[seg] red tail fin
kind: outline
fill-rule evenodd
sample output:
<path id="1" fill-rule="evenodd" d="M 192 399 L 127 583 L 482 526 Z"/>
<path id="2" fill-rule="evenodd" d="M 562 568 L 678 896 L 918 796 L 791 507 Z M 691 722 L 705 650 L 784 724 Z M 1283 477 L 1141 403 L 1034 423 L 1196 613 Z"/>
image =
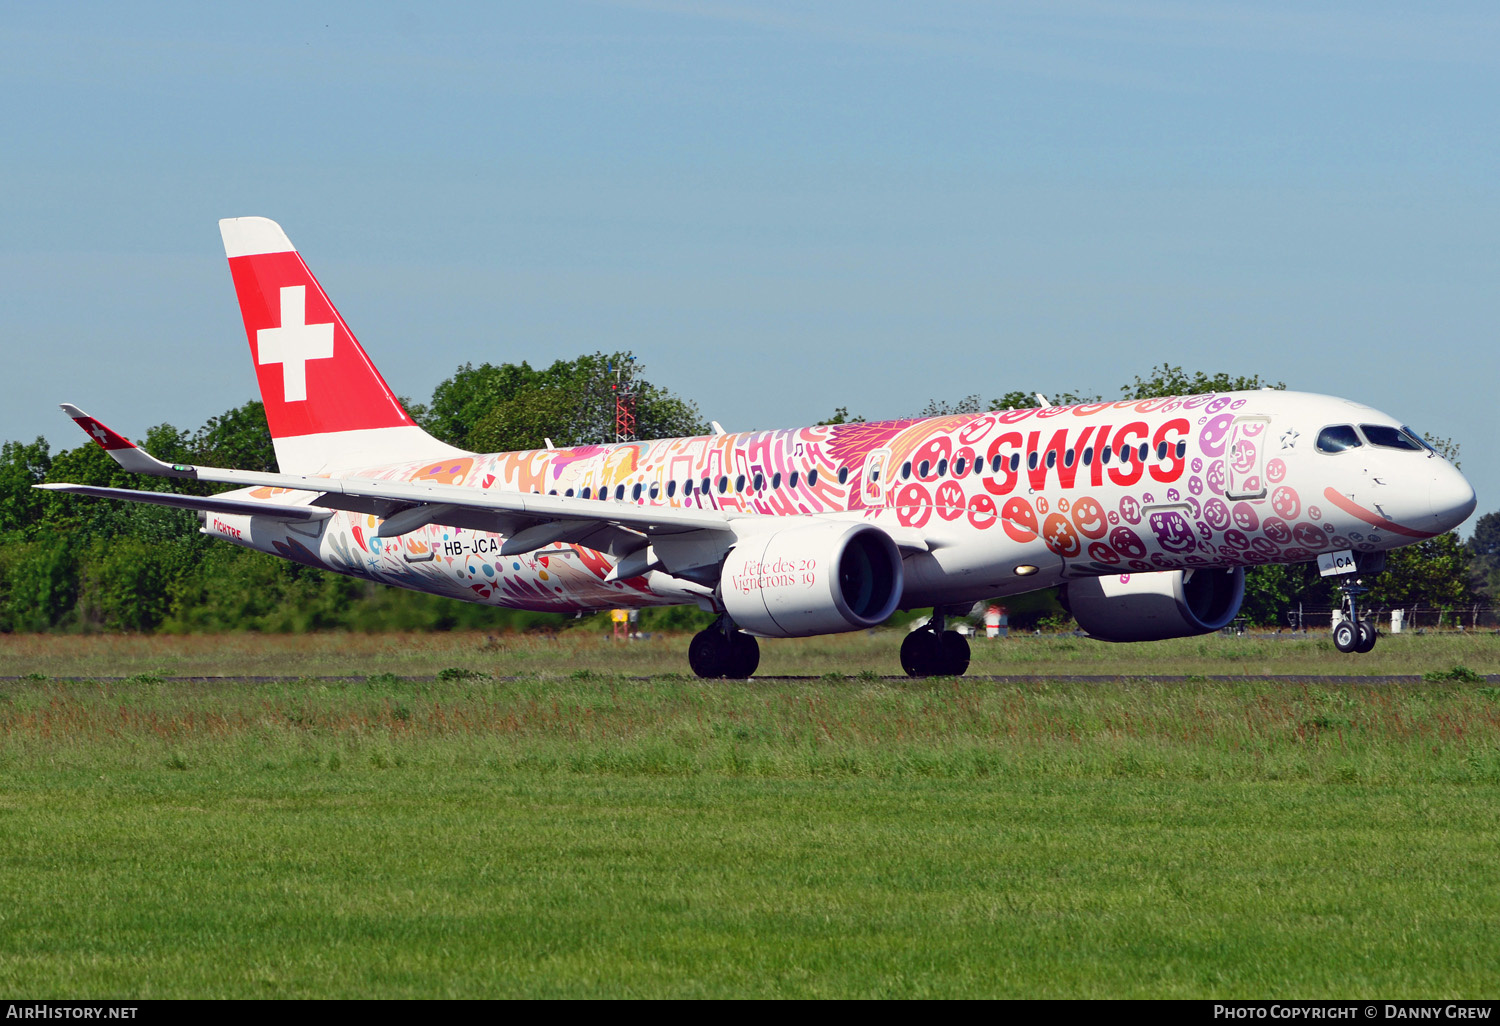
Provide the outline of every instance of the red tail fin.
<path id="1" fill-rule="evenodd" d="M 308 473 L 441 456 L 457 451 L 425 434 L 410 418 L 278 224 L 266 218 L 247 217 L 220 220 L 220 227 L 280 467 L 283 473 Z"/>

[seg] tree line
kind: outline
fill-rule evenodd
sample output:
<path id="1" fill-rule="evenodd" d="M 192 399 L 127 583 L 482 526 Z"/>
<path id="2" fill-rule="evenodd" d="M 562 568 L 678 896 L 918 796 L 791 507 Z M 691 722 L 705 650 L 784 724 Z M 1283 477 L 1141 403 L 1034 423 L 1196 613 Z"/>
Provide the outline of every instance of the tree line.
<path id="1" fill-rule="evenodd" d="M 31 442 L 7 441 L 0 448 L 0 631 L 255 631 L 509 629 L 560 628 L 571 620 L 564 615 L 500 609 L 389 587 L 326 572 L 206 538 L 192 512 L 39 491 L 32 485 L 56 481 L 131 488 L 143 486 L 91 441 L 53 453 L 44 437 Z M 414 418 L 432 435 L 462 448 L 488 452 L 541 447 L 546 439 L 564 446 L 613 440 L 613 386 L 628 381 L 634 395 L 638 437 L 659 438 L 704 433 L 709 429 L 695 404 L 650 381 L 631 353 L 595 353 L 539 369 L 526 364 L 463 364 L 423 403 L 403 400 Z M 1452 533 L 1394 552 L 1367 599 L 1375 604 L 1456 608 L 1491 599 L 1500 585 L 1500 512 L 1482 516 L 1467 546 Z M 141 442 L 148 451 L 169 462 L 277 471 L 274 452 L 261 403 L 253 400 L 213 418 L 193 432 L 165 423 L 150 428 Z M 1254 567 L 1247 572 L 1246 615 L 1257 624 L 1279 624 L 1299 600 L 1314 606 L 1332 604 L 1331 584 L 1311 564 Z M 1271 387 L 1255 376 L 1210 375 L 1165 365 L 1121 388 L 1123 399 Z M 973 395 L 953 403 L 931 402 L 915 416 L 1037 406 L 1033 395 L 1012 391 L 987 402 Z M 706 615 L 695 609 L 646 610 L 646 629 L 697 628 Z M 151 479 L 151 489 L 205 495 L 219 487 L 195 481 Z M 1011 606 L 1041 616 L 1057 609 L 1045 596 Z M 824 424 L 863 420 L 841 406 Z M 1057 404 L 1099 398 L 1060 392 L 1048 398 Z"/>

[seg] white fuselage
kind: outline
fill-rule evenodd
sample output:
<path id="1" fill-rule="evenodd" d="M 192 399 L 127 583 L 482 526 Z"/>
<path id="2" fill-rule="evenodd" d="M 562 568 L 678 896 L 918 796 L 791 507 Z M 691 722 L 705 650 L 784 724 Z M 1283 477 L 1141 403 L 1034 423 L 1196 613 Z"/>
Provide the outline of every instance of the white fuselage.
<path id="1" fill-rule="evenodd" d="M 1033 590 L 1074 577 L 1305 561 L 1332 550 L 1378 551 L 1451 530 L 1474 509 L 1473 490 L 1449 461 L 1416 444 L 1380 445 L 1372 439 L 1401 440 L 1399 421 L 1360 404 L 1321 395 L 1265 390 L 952 416 L 445 458 L 354 470 L 348 477 L 588 498 L 606 511 L 610 504 L 732 511 L 764 518 L 810 517 L 868 522 L 920 543 L 905 550 L 903 606 L 944 604 Z M 622 580 L 609 580 L 616 558 L 584 541 L 557 542 L 502 558 L 503 532 L 429 524 L 396 537 L 379 538 L 377 513 L 340 511 L 319 522 L 299 524 L 262 516 L 205 515 L 205 532 L 245 546 L 382 583 L 496 605 L 553 611 L 688 603 L 715 604 L 714 589 L 655 570 Z M 309 502 L 317 494 L 256 487 L 231 494 L 284 504 Z M 1357 444 L 1334 451 L 1319 449 L 1319 438 L 1352 436 Z"/>

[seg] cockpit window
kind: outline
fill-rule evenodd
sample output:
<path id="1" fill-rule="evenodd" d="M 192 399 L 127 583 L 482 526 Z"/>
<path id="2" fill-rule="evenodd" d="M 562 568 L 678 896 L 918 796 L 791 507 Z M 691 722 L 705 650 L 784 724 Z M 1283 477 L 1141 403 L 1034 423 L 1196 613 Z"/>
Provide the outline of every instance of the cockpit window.
<path id="1" fill-rule="evenodd" d="M 1412 451 L 1421 451 L 1424 447 L 1398 428 L 1385 425 L 1361 424 L 1360 428 L 1367 440 L 1374 446 Z"/>
<path id="2" fill-rule="evenodd" d="M 1316 447 L 1320 452 L 1329 453 L 1335 453 L 1361 446 L 1362 442 L 1352 425 L 1339 425 L 1325 428 L 1319 433 L 1316 443 Z"/>
<path id="3" fill-rule="evenodd" d="M 1423 436 L 1408 426 L 1403 425 L 1401 429 L 1402 432 L 1425 449 L 1435 454 L 1441 455 L 1435 447 Z"/>

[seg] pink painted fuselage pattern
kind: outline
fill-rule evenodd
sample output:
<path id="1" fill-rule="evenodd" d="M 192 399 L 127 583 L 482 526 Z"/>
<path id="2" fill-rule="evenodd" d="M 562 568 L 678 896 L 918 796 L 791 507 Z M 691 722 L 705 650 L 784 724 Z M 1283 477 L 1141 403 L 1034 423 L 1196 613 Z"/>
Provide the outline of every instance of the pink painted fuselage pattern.
<path id="1" fill-rule="evenodd" d="M 1264 390 L 803 428 L 469 456 L 377 467 L 348 475 L 392 482 L 429 482 L 497 492 L 571 496 L 609 504 L 727 511 L 760 518 L 819 517 L 866 521 L 922 543 L 905 550 L 905 607 L 1030 591 L 1076 577 L 1312 560 L 1325 550 L 1386 550 L 1451 528 L 1455 504 L 1445 499 L 1468 488 L 1453 466 L 1432 452 L 1376 448 L 1327 453 L 1314 448 L 1320 431 L 1331 424 L 1400 424 L 1382 412 L 1341 399 L 1304 393 Z M 435 524 L 381 539 L 376 515 L 340 511 L 315 524 L 288 524 L 259 517 L 215 516 L 204 529 L 233 542 L 371 580 L 501 606 L 555 611 L 691 603 L 704 591 L 660 571 L 612 581 L 613 557 L 580 544 L 552 543 L 522 555 L 500 556 L 504 535 Z M 260 488 L 239 493 L 251 499 L 271 494 Z"/>

